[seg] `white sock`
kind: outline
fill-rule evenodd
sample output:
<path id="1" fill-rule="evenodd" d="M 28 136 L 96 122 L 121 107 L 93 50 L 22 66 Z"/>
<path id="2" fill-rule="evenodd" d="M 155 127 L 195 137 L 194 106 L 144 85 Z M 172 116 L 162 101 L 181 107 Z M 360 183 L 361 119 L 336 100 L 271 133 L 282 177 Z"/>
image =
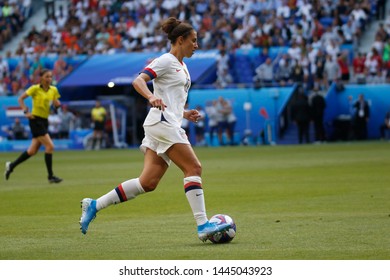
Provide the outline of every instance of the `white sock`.
<path id="1" fill-rule="evenodd" d="M 204 194 L 201 185 L 202 184 L 201 177 L 197 176 L 192 176 L 184 178 L 184 188 L 186 196 L 192 210 L 195 219 L 198 226 L 202 225 L 208 221 L 206 213 L 205 204 Z"/>
<path id="2" fill-rule="evenodd" d="M 141 194 L 145 192 L 140 183 L 139 178 L 135 178 L 137 179 L 132 179 L 124 182 L 114 189 L 106 194 L 97 199 L 96 204 L 97 211 L 105 208 L 113 204 L 117 204 L 132 199 Z"/>

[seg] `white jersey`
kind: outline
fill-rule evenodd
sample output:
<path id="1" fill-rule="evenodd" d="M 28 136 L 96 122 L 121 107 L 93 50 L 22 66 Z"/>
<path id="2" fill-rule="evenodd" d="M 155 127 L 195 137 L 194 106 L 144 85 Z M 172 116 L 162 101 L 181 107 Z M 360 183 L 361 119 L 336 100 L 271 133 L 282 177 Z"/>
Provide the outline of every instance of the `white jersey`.
<path id="1" fill-rule="evenodd" d="M 157 98 L 161 98 L 167 107 L 162 111 L 157 108 L 151 108 L 144 122 L 144 126 L 153 125 L 161 121 L 165 121 L 176 127 L 181 127 L 183 117 L 184 109 L 188 95 L 188 91 L 191 84 L 190 76 L 187 67 L 185 63 L 180 63 L 176 57 L 170 53 L 166 53 L 152 61 L 142 72 L 150 76 L 153 81 L 154 94 Z"/>

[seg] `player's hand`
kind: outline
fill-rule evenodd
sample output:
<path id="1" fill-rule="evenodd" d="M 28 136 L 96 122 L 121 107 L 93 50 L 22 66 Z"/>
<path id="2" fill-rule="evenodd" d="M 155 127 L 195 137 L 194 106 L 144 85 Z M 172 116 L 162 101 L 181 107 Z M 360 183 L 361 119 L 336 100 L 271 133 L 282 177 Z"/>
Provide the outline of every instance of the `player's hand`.
<path id="1" fill-rule="evenodd" d="M 164 111 L 167 106 L 164 103 L 162 99 L 156 98 L 153 94 L 148 100 L 151 106 L 155 108 L 159 108 L 157 109 Z"/>
<path id="2" fill-rule="evenodd" d="M 25 114 L 25 117 L 29 119 L 34 119 L 34 116 L 29 112 Z"/>
<path id="3" fill-rule="evenodd" d="M 191 110 L 185 111 L 183 117 L 190 121 L 195 122 L 195 123 L 198 122 L 199 118 L 201 118 L 201 116 L 197 110 L 193 109 Z"/>

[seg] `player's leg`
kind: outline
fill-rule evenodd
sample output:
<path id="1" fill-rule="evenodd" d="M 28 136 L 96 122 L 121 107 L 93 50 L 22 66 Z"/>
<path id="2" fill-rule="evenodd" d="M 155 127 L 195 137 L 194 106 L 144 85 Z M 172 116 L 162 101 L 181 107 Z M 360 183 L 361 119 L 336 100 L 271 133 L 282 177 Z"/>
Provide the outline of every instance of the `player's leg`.
<path id="1" fill-rule="evenodd" d="M 82 215 L 80 221 L 81 229 L 82 233 L 86 234 L 90 223 L 96 216 L 97 212 L 111 205 L 125 202 L 134 198 L 143 193 L 153 191 L 157 186 L 159 182 L 165 173 L 168 167 L 167 163 L 153 151 L 149 149 L 146 149 L 144 159 L 144 168 L 139 178 L 130 179 L 120 184 L 114 189 L 96 200 L 89 198 L 83 199 L 81 203 L 82 207 Z"/>
<path id="2" fill-rule="evenodd" d="M 164 160 L 160 157 L 153 151 L 149 149 L 146 149 L 144 160 L 144 165 L 143 170 L 139 178 L 130 179 L 120 184 L 114 189 L 105 195 L 97 199 L 96 207 L 98 211 L 111 205 L 116 204 L 130 200 L 143 193 L 153 191 L 157 186 L 159 182 L 167 170 L 168 166 Z"/>
<path id="3" fill-rule="evenodd" d="M 41 144 L 40 143 L 37 138 L 33 138 L 31 143 L 28 149 L 19 155 L 19 156 L 15 161 L 11 162 L 6 162 L 4 175 L 6 180 L 8 180 L 10 176 L 10 175 L 16 167 L 17 166 L 28 159 L 32 156 L 36 154 L 39 149 Z"/>
<path id="4" fill-rule="evenodd" d="M 204 194 L 202 186 L 202 181 L 201 177 L 202 171 L 202 166 L 191 146 L 192 145 L 179 143 L 169 148 L 166 153 L 171 160 L 181 169 L 184 175 L 184 189 L 186 196 L 191 208 L 198 227 L 198 236 L 202 241 L 206 241 L 210 236 L 218 231 L 223 230 L 229 227 L 229 225 L 223 225 L 224 228 L 220 228 L 216 225 L 208 222 L 206 211 Z"/>
<path id="5" fill-rule="evenodd" d="M 102 142 L 103 134 L 102 130 L 98 130 L 96 134 L 96 139 L 95 150 L 100 150 L 102 145 Z"/>
<path id="6" fill-rule="evenodd" d="M 49 134 L 48 133 L 43 136 L 37 137 L 38 141 L 45 147 L 45 152 L 44 156 L 45 158 L 45 162 L 48 174 L 48 179 L 50 183 L 59 183 L 63 180 L 62 179 L 55 176 L 54 177 L 52 165 L 53 167 L 53 159 L 54 145 L 52 140 Z"/>

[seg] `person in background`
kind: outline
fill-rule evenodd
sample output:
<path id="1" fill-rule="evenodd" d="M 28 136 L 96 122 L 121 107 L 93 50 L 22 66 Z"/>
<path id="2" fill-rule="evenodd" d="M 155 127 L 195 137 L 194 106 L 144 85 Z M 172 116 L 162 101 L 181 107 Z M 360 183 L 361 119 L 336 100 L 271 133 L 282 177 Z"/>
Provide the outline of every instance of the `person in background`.
<path id="1" fill-rule="evenodd" d="M 68 110 L 68 106 L 67 105 L 63 105 L 59 113 L 59 116 L 61 120 L 59 131 L 59 138 L 62 139 L 67 139 L 69 138 L 69 134 L 71 129 L 74 129 L 75 126 L 76 118 L 74 114 Z"/>
<path id="2" fill-rule="evenodd" d="M 105 121 L 107 113 L 105 109 L 101 104 L 100 100 L 96 100 L 95 105 L 91 112 L 91 118 L 93 122 L 93 128 L 92 145 L 92 149 L 98 150 L 101 148 L 102 142 L 105 126 Z"/>
<path id="3" fill-rule="evenodd" d="M 229 140 L 229 144 L 233 146 L 234 145 L 235 145 L 234 137 L 237 118 L 233 109 L 233 107 L 230 101 L 225 99 L 224 106 L 226 108 L 227 116 L 227 132 Z"/>
<path id="4" fill-rule="evenodd" d="M 385 139 L 385 134 L 386 130 L 390 130 L 390 110 L 386 113 L 384 121 L 380 127 L 380 133 L 381 139 Z"/>
<path id="5" fill-rule="evenodd" d="M 198 105 L 197 104 L 196 109 L 199 113 L 199 117 L 195 124 L 195 128 L 196 144 L 198 146 L 205 146 L 206 143 L 205 142 L 204 136 L 205 130 L 205 122 L 206 114 L 202 107 L 203 106 Z"/>
<path id="6" fill-rule="evenodd" d="M 10 90 L 9 92 L 8 86 L 4 79 L 0 77 L 0 96 L 6 96 L 11 95 Z"/>
<path id="7" fill-rule="evenodd" d="M 228 112 L 226 107 L 225 106 L 225 99 L 221 96 L 219 96 L 216 105 L 217 116 L 218 124 L 218 137 L 219 143 L 222 147 L 223 146 L 227 144 L 225 140 L 226 140 L 224 136 L 229 137 L 229 135 L 227 132 L 228 127 L 227 118 L 229 112 Z"/>
<path id="8" fill-rule="evenodd" d="M 338 63 L 334 57 L 332 55 L 328 54 L 327 56 L 326 54 L 326 61 L 324 65 L 324 69 L 325 77 L 327 82 L 326 87 L 329 87 L 333 82 L 337 82 L 340 77 L 340 68 Z"/>
<path id="9" fill-rule="evenodd" d="M 292 118 L 293 120 L 296 124 L 298 128 L 298 136 L 299 144 L 303 144 L 303 142 L 310 143 L 309 131 L 310 117 L 311 116 L 310 111 L 310 107 L 307 98 L 303 92 L 299 92 L 297 98 L 293 104 L 292 107 Z"/>
<path id="10" fill-rule="evenodd" d="M 9 128 L 7 132 L 8 136 L 7 137 L 8 140 L 24 140 L 28 138 L 28 135 L 26 130 L 24 126 L 21 122 L 19 118 L 15 118 L 14 121 L 14 122 Z"/>
<path id="11" fill-rule="evenodd" d="M 185 106 L 191 81 L 188 69 L 183 59 L 191 57 L 198 48 L 197 33 L 192 26 L 173 17 L 162 22 L 161 28 L 168 36 L 171 46 L 170 51 L 153 60 L 139 75 L 132 83 L 136 91 L 148 101 L 151 107 L 144 123 L 145 136 L 140 148 L 144 155 L 144 167 L 139 177 L 128 180 L 120 184 L 116 188 L 97 199 L 85 198 L 81 201 L 82 209 L 82 214 L 80 219 L 81 233 L 86 234 L 91 221 L 95 218 L 97 212 L 112 205 L 127 201 L 147 192 L 154 191 L 170 165 L 172 160 L 183 172 L 183 178 L 184 191 L 197 225 L 197 233 L 200 240 L 205 241 L 217 232 L 228 229 L 230 225 L 219 225 L 215 223 L 209 222 L 206 212 L 204 194 L 202 186 L 202 166 L 193 149 L 185 132 L 181 127 L 183 118 L 187 119 L 192 122 L 196 122 L 200 116 L 196 109 L 185 110 Z M 154 93 L 150 91 L 146 83 L 153 80 Z"/>
<path id="12" fill-rule="evenodd" d="M 234 82 L 234 80 L 228 69 L 223 69 L 222 72 L 218 72 L 216 82 L 215 81 L 216 87 L 221 88 L 226 88 L 229 84 L 233 84 Z"/>
<path id="13" fill-rule="evenodd" d="M 113 121 L 110 115 L 111 114 L 108 114 L 105 123 L 104 134 L 105 146 L 106 148 L 110 148 L 114 146 L 114 125 L 118 130 L 120 125 L 119 125 L 118 121 L 115 123 L 113 123 Z"/>
<path id="14" fill-rule="evenodd" d="M 320 93 L 318 88 L 313 88 L 314 93 L 311 99 L 311 104 L 312 118 L 314 123 L 315 137 L 315 141 L 318 143 L 324 142 L 326 139 L 325 135 L 324 122 L 324 114 L 326 106 L 326 102 L 325 99 L 321 93 Z"/>
<path id="15" fill-rule="evenodd" d="M 366 78 L 365 63 L 366 57 L 364 53 L 360 52 L 358 52 L 356 56 L 353 58 L 352 65 L 353 80 L 357 83 L 362 84 L 366 83 Z"/>
<path id="16" fill-rule="evenodd" d="M 51 18 L 49 17 L 54 17 L 55 13 L 55 0 L 44 0 L 45 6 L 46 15 L 46 19 Z"/>
<path id="17" fill-rule="evenodd" d="M 354 113 L 352 122 L 355 140 L 366 140 L 368 136 L 367 127 L 370 115 L 370 107 L 368 103 L 365 99 L 363 94 L 359 94 L 358 99 L 358 100 L 353 103 L 353 105 Z"/>
<path id="18" fill-rule="evenodd" d="M 59 137 L 59 133 L 60 129 L 61 119 L 59 115 L 53 110 L 52 109 L 48 118 L 49 125 L 48 128 L 49 135 L 50 135 L 52 139 L 58 139 Z"/>
<path id="19" fill-rule="evenodd" d="M 273 82 L 274 78 L 274 73 L 272 59 L 268 57 L 265 62 L 261 64 L 255 69 L 255 73 L 256 73 L 253 79 L 254 84 L 257 88 L 265 86 L 271 86 Z"/>
<path id="20" fill-rule="evenodd" d="M 339 53 L 337 57 L 337 62 L 339 66 L 340 72 L 340 77 L 341 81 L 345 83 L 349 82 L 350 78 L 349 62 L 348 61 L 347 53 L 343 52 L 344 53 Z"/>
<path id="21" fill-rule="evenodd" d="M 29 119 L 29 123 L 32 135 L 32 140 L 29 148 L 25 151 L 13 162 L 8 161 L 5 165 L 5 179 L 9 180 L 10 175 L 17 166 L 36 154 L 41 146 L 42 144 L 45 148 L 45 162 L 48 174 L 48 179 L 49 183 L 59 183 L 64 180 L 54 175 L 52 165 L 53 160 L 54 144 L 48 132 L 48 119 L 50 112 L 50 110 L 52 103 L 57 109 L 61 104 L 59 100 L 60 96 L 57 88 L 51 85 L 53 79 L 51 70 L 46 69 L 42 69 L 40 73 L 41 78 L 40 83 L 31 86 L 18 98 L 19 106 L 23 109 L 25 116 Z M 24 100 L 29 97 L 33 98 L 31 113 Z"/>
<path id="22" fill-rule="evenodd" d="M 229 55 L 226 51 L 225 47 L 221 47 L 219 54 L 217 54 L 216 58 L 217 70 L 216 72 L 217 78 L 215 82 L 216 86 L 220 88 L 224 88 L 233 83 L 235 81 L 230 73 L 231 64 Z"/>
<path id="23" fill-rule="evenodd" d="M 215 135 L 218 135 L 218 114 L 216 106 L 217 104 L 217 100 L 212 100 L 214 101 L 209 101 L 206 105 L 206 106 L 205 110 L 207 115 L 208 121 L 208 128 L 210 140 L 210 146 L 213 146 L 214 138 Z"/>

